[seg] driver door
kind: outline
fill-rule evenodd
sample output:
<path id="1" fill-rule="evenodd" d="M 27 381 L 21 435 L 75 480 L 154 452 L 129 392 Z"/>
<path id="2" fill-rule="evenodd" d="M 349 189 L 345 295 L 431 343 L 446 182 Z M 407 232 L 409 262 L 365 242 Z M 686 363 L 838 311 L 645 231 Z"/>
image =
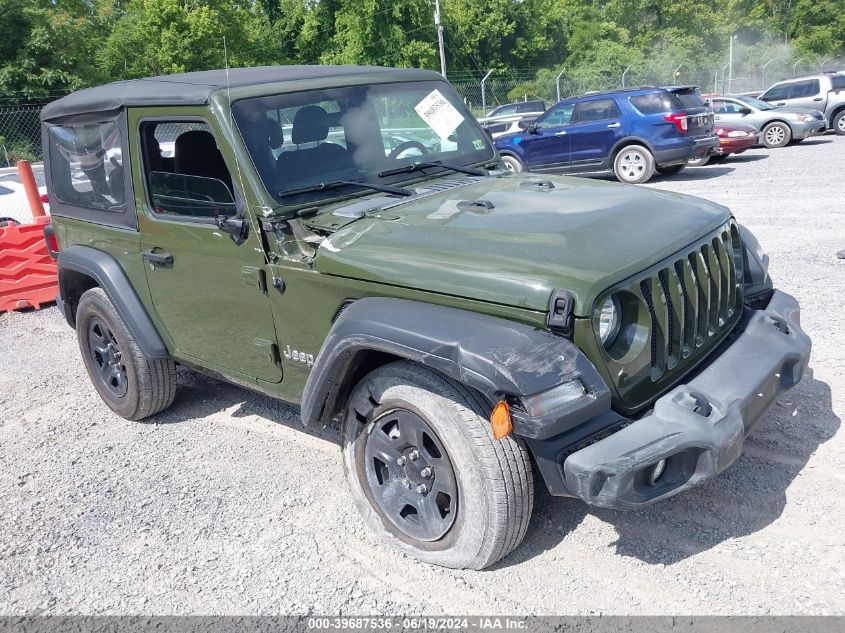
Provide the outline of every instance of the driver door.
<path id="1" fill-rule="evenodd" d="M 571 147 L 568 130 L 575 104 L 564 104 L 553 108 L 537 119 L 534 125 L 534 132 L 524 134 L 521 138 L 524 159 L 528 168 L 533 171 L 562 171 L 567 169 L 571 163 L 570 151 Z"/>
<path id="2" fill-rule="evenodd" d="M 129 128 L 136 131 L 141 159 L 133 161 L 143 264 L 159 330 L 179 358 L 227 375 L 273 382 L 281 381 L 282 373 L 274 323 L 267 291 L 265 263 L 261 245 L 249 218 L 242 215 L 244 205 L 235 203 L 241 196 L 220 150 L 220 133 L 210 121 L 199 117 L 205 110 L 185 108 L 186 117 L 144 118 L 130 112 Z M 247 230 L 243 239 L 231 235 L 218 226 L 216 219 L 220 215 L 244 219 Z"/>

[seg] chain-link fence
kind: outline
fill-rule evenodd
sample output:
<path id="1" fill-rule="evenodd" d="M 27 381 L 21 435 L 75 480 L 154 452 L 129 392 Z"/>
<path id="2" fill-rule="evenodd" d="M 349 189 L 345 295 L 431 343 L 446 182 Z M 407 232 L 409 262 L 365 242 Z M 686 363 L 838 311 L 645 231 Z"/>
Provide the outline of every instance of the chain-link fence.
<path id="1" fill-rule="evenodd" d="M 476 116 L 482 118 L 498 105 L 523 100 L 542 99 L 550 104 L 567 97 L 598 91 L 640 86 L 681 85 L 689 84 L 699 86 L 703 93 L 760 93 L 776 82 L 794 77 L 832 71 L 845 71 L 845 59 L 828 59 L 819 64 L 806 61 L 775 58 L 756 62 L 736 63 L 732 73 L 728 64 L 710 69 L 702 68 L 691 70 L 682 65 L 673 68 L 621 69 L 615 73 L 602 72 L 589 73 L 550 69 L 513 71 L 494 71 L 486 77 L 480 74 L 449 74 L 449 80 Z"/>
<path id="2" fill-rule="evenodd" d="M 43 105 L 26 104 L 28 105 L 0 105 L 0 168 L 13 166 L 20 160 L 40 161 L 42 157 L 39 114 Z"/>

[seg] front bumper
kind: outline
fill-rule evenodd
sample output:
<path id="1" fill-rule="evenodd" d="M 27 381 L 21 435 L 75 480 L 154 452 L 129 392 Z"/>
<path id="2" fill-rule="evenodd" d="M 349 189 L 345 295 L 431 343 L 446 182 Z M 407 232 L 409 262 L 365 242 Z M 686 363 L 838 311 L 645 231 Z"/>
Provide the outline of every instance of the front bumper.
<path id="1" fill-rule="evenodd" d="M 742 451 L 744 437 L 762 417 L 778 396 L 799 382 L 809 362 L 811 340 L 800 328 L 800 310 L 796 299 L 776 290 L 765 310 L 748 310 L 731 339 L 714 353 L 714 360 L 687 383 L 678 386 L 656 401 L 652 411 L 634 422 L 609 413 L 601 420 L 593 420 L 595 434 L 575 441 L 580 450 L 572 452 L 573 436 L 565 434 L 543 441 L 527 440 L 552 494 L 579 497 L 591 505 L 619 509 L 634 509 L 676 494 L 723 471 L 738 458 Z M 664 473 L 653 483 L 650 479 L 654 465 L 666 459 Z"/>
<path id="2" fill-rule="evenodd" d="M 796 140 L 802 140 L 814 136 L 824 134 L 827 128 L 827 123 L 824 119 L 805 122 L 799 121 L 790 121 L 790 125 L 792 129 L 792 137 Z"/>

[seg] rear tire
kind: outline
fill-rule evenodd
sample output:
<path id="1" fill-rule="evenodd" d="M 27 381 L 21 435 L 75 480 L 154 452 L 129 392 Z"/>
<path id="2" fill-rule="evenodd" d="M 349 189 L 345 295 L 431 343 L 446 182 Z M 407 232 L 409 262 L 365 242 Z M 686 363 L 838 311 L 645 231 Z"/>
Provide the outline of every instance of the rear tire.
<path id="1" fill-rule="evenodd" d="M 639 145 L 631 145 L 621 148 L 615 157 L 613 167 L 615 176 L 621 182 L 628 184 L 638 184 L 646 182 L 653 176 L 655 169 L 655 161 L 653 156 L 647 148 Z"/>
<path id="2" fill-rule="evenodd" d="M 107 406 L 123 418 L 130 420 L 140 420 L 160 412 L 171 405 L 175 397 L 176 369 L 174 361 L 170 359 L 153 360 L 146 358 L 111 301 L 102 289 L 97 287 L 86 291 L 80 299 L 76 314 L 77 337 L 85 366 L 93 385 Z"/>
<path id="3" fill-rule="evenodd" d="M 842 110 L 836 115 L 830 125 L 837 135 L 845 135 L 845 110 Z"/>
<path id="4" fill-rule="evenodd" d="M 686 166 L 685 162 L 684 164 L 672 165 L 663 167 L 659 166 L 655 169 L 663 175 L 673 175 L 678 173 L 683 170 Z"/>
<path id="5" fill-rule="evenodd" d="M 792 133 L 791 129 L 787 124 L 779 122 L 774 122 L 765 126 L 762 130 L 762 136 L 763 144 L 768 148 L 780 148 L 786 146 L 792 140 Z"/>
<path id="6" fill-rule="evenodd" d="M 387 542 L 419 560 L 444 567 L 482 569 L 500 560 L 520 544 L 527 530 L 533 506 L 533 475 L 528 453 L 522 441 L 510 435 L 495 441 L 488 418 L 489 406 L 475 393 L 434 371 L 404 360 L 377 368 L 360 381 L 349 398 L 341 429 L 344 465 L 351 494 L 367 526 Z"/>
<path id="7" fill-rule="evenodd" d="M 526 170 L 524 164 L 517 158 L 513 156 L 509 155 L 502 155 L 502 161 L 506 169 L 514 173 L 520 173 Z"/>

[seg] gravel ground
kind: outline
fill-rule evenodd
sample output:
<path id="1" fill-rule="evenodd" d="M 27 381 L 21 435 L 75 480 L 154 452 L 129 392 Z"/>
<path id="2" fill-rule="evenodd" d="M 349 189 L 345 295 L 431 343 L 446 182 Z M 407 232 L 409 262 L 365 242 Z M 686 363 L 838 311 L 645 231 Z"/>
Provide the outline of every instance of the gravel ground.
<path id="1" fill-rule="evenodd" d="M 175 406 L 149 423 L 131 423 L 115 417 L 98 399 L 85 373 L 73 334 L 55 310 L 0 316 L 0 613 L 97 614 L 397 614 L 404 613 L 845 614 L 845 439 L 838 433 L 845 408 L 845 364 L 841 337 L 845 331 L 845 261 L 835 257 L 845 246 L 844 181 L 845 137 L 823 137 L 781 150 L 750 152 L 719 165 L 691 169 L 647 186 L 699 195 L 729 205 L 769 250 L 775 282 L 802 301 L 805 328 L 815 341 L 810 373 L 794 391 L 783 397 L 748 439 L 743 457 L 718 479 L 646 510 L 630 514 L 591 509 L 578 501 L 551 498 L 541 489 L 526 543 L 511 556 L 485 572 L 457 572 L 417 563 L 378 543 L 355 513 L 343 476 L 336 429 L 303 432 L 296 408 L 189 372 L 181 372 Z"/>

